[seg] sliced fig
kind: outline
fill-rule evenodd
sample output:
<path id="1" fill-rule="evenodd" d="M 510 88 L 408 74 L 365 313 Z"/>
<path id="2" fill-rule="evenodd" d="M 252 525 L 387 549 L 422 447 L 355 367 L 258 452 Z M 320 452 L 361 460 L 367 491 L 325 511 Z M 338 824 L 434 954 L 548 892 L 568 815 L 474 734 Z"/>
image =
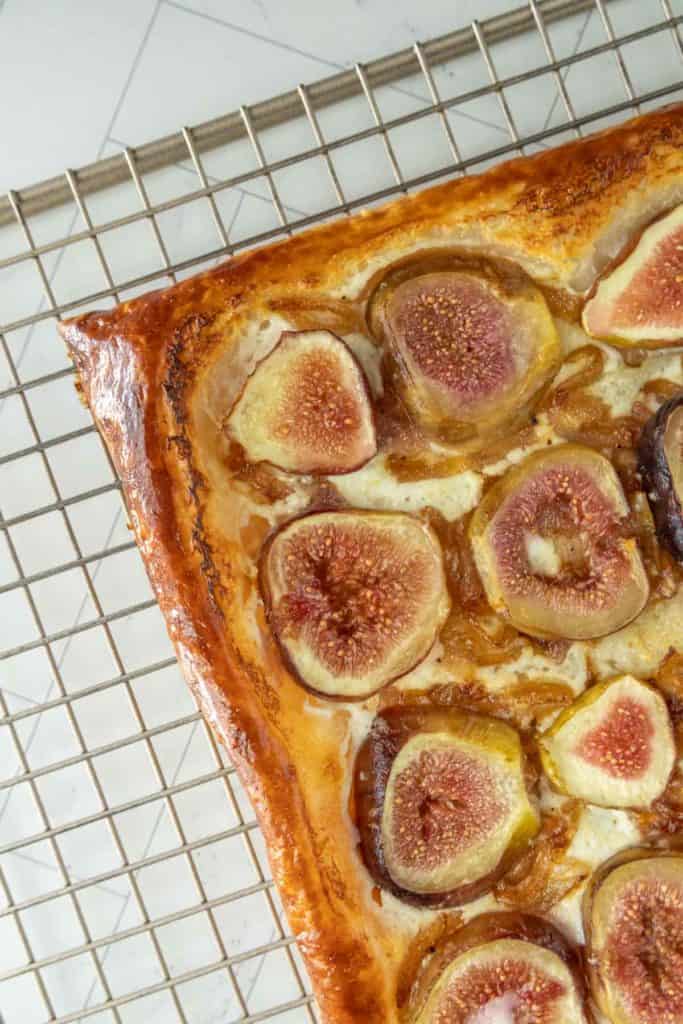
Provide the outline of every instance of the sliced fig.
<path id="1" fill-rule="evenodd" d="M 637 543 L 628 530 L 629 507 L 612 463 L 591 449 L 567 443 L 534 454 L 512 469 L 488 491 L 473 517 L 469 532 L 475 559 L 491 607 L 523 632 L 540 637 L 584 639 L 606 635 L 626 624 L 643 609 L 650 590 Z"/>
<path id="2" fill-rule="evenodd" d="M 609 861 L 599 869 L 584 897 L 584 923 L 587 939 L 590 983 L 596 1002 L 612 1024 L 681 1024 L 683 1020 L 683 858 L 680 854 L 650 850 L 634 850 Z"/>
<path id="3" fill-rule="evenodd" d="M 657 689 L 630 676 L 593 686 L 560 715 L 540 739 L 541 756 L 547 774 L 559 791 L 602 806 L 620 808 L 646 808 L 663 793 L 673 769 L 676 756 L 672 726 L 666 702 Z"/>
<path id="4" fill-rule="evenodd" d="M 468 902 L 489 889 L 520 856 L 539 829 L 539 817 L 528 792 L 525 760 L 517 732 L 502 721 L 449 709 L 419 706 L 397 706 L 379 712 L 356 760 L 354 793 L 364 862 L 377 882 L 399 898 L 418 905 L 453 906 Z"/>
<path id="5" fill-rule="evenodd" d="M 542 295 L 527 279 L 518 280 L 514 289 L 491 273 L 466 268 L 411 276 L 387 289 L 381 300 L 381 330 L 397 363 L 405 399 L 423 428 L 452 440 L 486 435 L 503 422 L 518 418 L 556 368 L 560 355 L 560 345 L 553 321 Z"/>
<path id="6" fill-rule="evenodd" d="M 634 245 L 630 245 L 624 258 L 599 280 L 583 311 L 583 327 L 592 336 L 609 340 L 621 345 L 652 346 L 680 343 L 683 338 L 683 204 L 648 225 Z"/>
<path id="7" fill-rule="evenodd" d="M 325 695 L 351 699 L 365 697 L 413 668 L 429 652 L 450 608 L 439 542 L 429 526 L 408 514 L 355 511 L 317 513 L 292 521 L 275 535 L 264 552 L 261 567 L 261 585 L 272 629 L 293 672 L 310 688 Z"/>
<path id="8" fill-rule="evenodd" d="M 658 539 L 679 562 L 683 563 L 683 390 L 663 404 L 645 425 L 639 445 L 639 469 L 653 513 Z"/>
<path id="9" fill-rule="evenodd" d="M 554 927 L 536 916 L 510 913 L 489 913 L 473 919 L 435 950 L 414 987 L 412 1002 L 415 1008 L 412 1018 L 417 1024 L 585 1024 L 589 1021 L 586 994 L 578 954 Z"/>
<path id="10" fill-rule="evenodd" d="M 241 444 L 251 462 L 267 461 L 286 471 L 297 473 L 334 475 L 356 470 L 373 456 L 377 449 L 373 414 L 367 383 L 362 369 L 350 349 L 328 330 L 283 332 L 277 345 L 257 367 L 249 378 L 227 421 L 227 428 L 232 437 Z"/>

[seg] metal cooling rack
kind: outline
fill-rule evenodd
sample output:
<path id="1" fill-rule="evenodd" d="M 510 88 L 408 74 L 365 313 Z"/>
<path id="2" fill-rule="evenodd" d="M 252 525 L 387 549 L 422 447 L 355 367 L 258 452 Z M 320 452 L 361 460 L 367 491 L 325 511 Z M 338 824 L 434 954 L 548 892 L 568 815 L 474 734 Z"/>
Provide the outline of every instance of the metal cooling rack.
<path id="1" fill-rule="evenodd" d="M 682 96 L 682 10 L 675 0 L 532 0 L 524 7 L 179 133 L 0 198 L 0 412 L 4 417 L 0 455 L 0 918 L 0 1011 L 8 1024 L 103 1022 L 315 1021 L 310 989 L 272 886 L 258 827 L 240 785 L 183 686 L 125 523 L 118 484 L 92 426 L 73 400 L 72 373 L 53 331 L 56 318 L 162 286 L 225 255 L 502 157 L 529 152 Z M 180 248 L 172 230 L 192 215 L 193 252 Z M 261 212 L 241 232 L 232 230 L 244 202 Z M 142 229 L 155 248 L 151 269 L 140 259 Z M 209 232 L 193 232 L 199 215 L 209 215 Z"/>

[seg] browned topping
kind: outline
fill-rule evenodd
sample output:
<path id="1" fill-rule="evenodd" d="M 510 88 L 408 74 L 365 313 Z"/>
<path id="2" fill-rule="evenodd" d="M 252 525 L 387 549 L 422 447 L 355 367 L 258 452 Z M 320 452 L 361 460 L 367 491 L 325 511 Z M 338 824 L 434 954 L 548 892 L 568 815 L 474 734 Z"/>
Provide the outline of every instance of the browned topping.
<path id="1" fill-rule="evenodd" d="M 437 947 L 460 929 L 463 923 L 462 915 L 453 909 L 448 912 L 440 914 L 428 923 L 424 924 L 413 938 L 399 969 L 396 987 L 396 1000 L 399 1010 L 404 1009 L 416 982 L 416 978 L 423 972 L 427 961 L 435 952 Z"/>

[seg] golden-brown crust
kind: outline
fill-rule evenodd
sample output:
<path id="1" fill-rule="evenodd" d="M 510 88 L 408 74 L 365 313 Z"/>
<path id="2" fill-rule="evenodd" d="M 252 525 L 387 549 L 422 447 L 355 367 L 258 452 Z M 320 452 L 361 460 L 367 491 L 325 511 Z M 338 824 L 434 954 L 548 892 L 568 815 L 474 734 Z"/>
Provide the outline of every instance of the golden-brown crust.
<path id="1" fill-rule="evenodd" d="M 374 270 L 421 245 L 473 245 L 518 260 L 537 281 L 564 290 L 584 290 L 612 253 L 614 226 L 620 217 L 635 225 L 677 197 L 683 184 L 683 106 L 655 112 L 589 139 L 497 167 L 480 177 L 456 180 L 385 206 L 240 256 L 197 277 L 106 311 L 78 318 L 62 326 L 86 398 L 120 473 L 135 533 L 182 667 L 215 732 L 226 744 L 253 801 L 267 840 L 272 866 L 326 1020 L 332 1024 L 396 1022 L 396 992 L 400 963 L 410 943 L 411 927 L 388 928 L 373 900 L 343 809 L 347 794 L 347 713 L 303 692 L 288 674 L 268 633 L 250 567 L 270 525 L 266 516 L 241 522 L 246 505 L 237 488 L 221 487 L 221 459 L 211 414 L 211 375 L 222 357 L 242 379 L 247 371 L 240 345 L 249 325 L 289 301 L 325 305 L 331 294 L 352 319 L 358 315 L 354 302 Z M 310 713 L 318 714 L 317 735 L 312 739 Z M 247 627 L 248 614 L 260 625 L 256 632 Z M 351 280 L 363 265 L 365 278 Z"/>

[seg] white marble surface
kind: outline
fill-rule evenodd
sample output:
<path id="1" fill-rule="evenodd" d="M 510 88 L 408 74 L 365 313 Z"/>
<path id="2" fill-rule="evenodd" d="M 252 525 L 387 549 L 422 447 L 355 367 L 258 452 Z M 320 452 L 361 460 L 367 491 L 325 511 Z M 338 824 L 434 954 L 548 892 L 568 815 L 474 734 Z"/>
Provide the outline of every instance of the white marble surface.
<path id="1" fill-rule="evenodd" d="M 192 721 L 135 741 L 140 729 L 156 730 L 192 714 L 195 707 L 175 667 L 159 613 L 153 606 L 112 620 L 110 631 L 82 625 L 151 598 L 138 556 L 130 549 L 89 564 L 91 587 L 78 566 L 0 593 L 0 652 L 28 642 L 32 649 L 0 662 L 0 688 L 10 713 L 39 708 L 41 704 L 161 662 L 164 666 L 72 701 L 72 719 L 63 704 L 17 722 L 15 734 L 30 770 L 40 772 L 88 748 L 101 750 L 94 759 L 40 774 L 34 784 L 52 828 L 92 814 L 93 822 L 1 855 L 0 907 L 59 891 L 65 884 L 58 857 L 78 894 L 55 896 L 20 913 L 21 922 L 34 958 L 82 950 L 42 970 L 45 989 L 58 1017 L 160 982 L 167 973 L 183 974 L 268 943 L 278 932 L 262 891 L 229 901 L 231 893 L 257 884 L 269 873 L 258 834 L 252 833 L 255 862 L 240 835 L 213 839 L 253 815 L 236 783 L 234 805 L 217 778 L 173 796 L 175 820 L 157 790 L 213 774 L 219 765 L 201 724 Z M 510 8 L 509 0 L 291 0 L 0 0 L 0 190 L 17 188 L 281 91 Z M 28 576 L 130 541 L 108 462 L 92 432 L 64 440 L 90 424 L 67 376 L 0 400 L 0 514 L 12 523 L 0 536 L 0 588 Z M 297 999 L 300 990 L 282 949 L 235 964 L 233 980 L 224 968 L 181 983 L 176 1002 L 166 990 L 81 1019 L 95 1022 L 220 1024 Z M 142 290 L 136 277 L 163 271 L 158 245 L 146 221 L 101 236 L 103 253 L 124 296 Z M 77 303 L 108 284 L 90 240 L 42 258 L 56 303 Z M 512 141 L 499 98 L 490 96 L 459 106 L 448 117 L 463 157 L 472 159 Z M 221 244 L 206 200 L 166 212 L 157 219 L 171 261 L 204 255 Z M 6 332 L 7 347 L 18 377 L 26 382 L 67 366 L 51 318 Z M 217 206 L 233 241 L 278 227 L 265 180 L 257 177 L 217 195 Z M 520 136 L 563 124 L 567 115 L 551 73 L 506 90 L 508 112 Z M 567 71 L 565 85 L 577 116 L 624 101 L 626 85 L 612 53 Z M 443 127 L 434 116 L 390 134 L 396 156 L 406 179 L 448 164 L 451 155 Z M 379 138 L 334 151 L 335 166 L 347 199 L 392 185 L 392 170 Z M 274 175 L 287 218 L 293 222 L 335 202 L 325 164 L 317 159 Z M 623 50 L 633 90 L 648 91 L 680 79 L 682 66 L 668 33 Z M 22 262 L 0 269 L 0 324 L 35 316 L 49 307 L 35 264 Z M 25 783 L 0 791 L 0 845 L 37 835 L 44 827 L 34 791 Z M 6 1024 L 36 1024 L 50 1018 L 32 973 L 0 983 L 0 1013 Z M 605 27 L 595 9 L 552 26 L 549 33 L 558 58 L 605 42 Z M 546 62 L 540 36 L 530 35 L 491 49 L 499 77 L 511 76 Z M 99 970 L 83 944 L 194 906 L 204 899 L 226 900 L 210 914 L 202 911 L 156 928 L 158 951 L 145 931 L 97 948 Z M 489 80 L 481 57 L 472 55 L 434 71 L 444 97 L 476 87 Z M 428 103 L 425 82 L 417 76 L 377 92 L 378 107 L 387 119 Z M 319 113 L 325 137 L 335 138 L 372 124 L 368 106 L 361 97 Z M 660 0 L 609 0 L 615 33 L 632 31 L 662 16 Z M 153 203 L 198 188 L 190 159 L 145 180 Z M 313 145 L 310 128 L 303 119 L 263 134 L 264 151 L 272 159 Z M 89 214 L 97 224 L 140 208 L 131 184 L 88 199 Z M 30 222 L 38 244 L 83 228 L 75 207 L 67 206 Z M 27 964 L 28 955 L 12 915 L 0 916 L 0 972 Z M 255 165 L 247 143 L 206 155 L 208 175 L 222 179 Z M 14 740 L 0 720 L 0 781 L 22 770 Z M 153 862 L 136 873 L 136 894 L 124 864 L 177 849 L 184 843 L 197 844 L 191 853 Z M 0 260 L 25 247 L 18 228 L 0 229 Z M 114 814 L 115 834 L 98 812 L 149 797 L 147 802 Z M 14 385 L 12 368 L 0 348 L 0 391 Z M 50 644 L 51 660 L 39 636 L 75 628 L 80 631 Z M 295 1024 L 309 1019 L 302 1008 L 272 1018 Z M 59 440 L 43 454 L 31 451 L 37 440 Z M 102 493 L 57 509 L 88 488 Z M 683 15 L 683 0 L 671 0 L 674 13 Z M 21 518 L 36 507 L 45 510 L 36 518 Z"/>
<path id="2" fill-rule="evenodd" d="M 111 138 L 132 145 L 178 129 L 179 125 L 205 120 L 245 103 L 255 102 L 303 82 L 315 80 L 359 60 L 367 60 L 443 32 L 476 16 L 484 17 L 510 8 L 506 0 L 439 0 L 417 5 L 413 0 L 336 0 L 333 5 L 307 0 L 184 0 L 178 3 L 152 0 L 94 0 L 5 0 L 0 33 L 0 89 L 13 100 L 2 108 L 3 158 L 0 162 L 0 190 L 19 187 L 98 158 Z"/>

